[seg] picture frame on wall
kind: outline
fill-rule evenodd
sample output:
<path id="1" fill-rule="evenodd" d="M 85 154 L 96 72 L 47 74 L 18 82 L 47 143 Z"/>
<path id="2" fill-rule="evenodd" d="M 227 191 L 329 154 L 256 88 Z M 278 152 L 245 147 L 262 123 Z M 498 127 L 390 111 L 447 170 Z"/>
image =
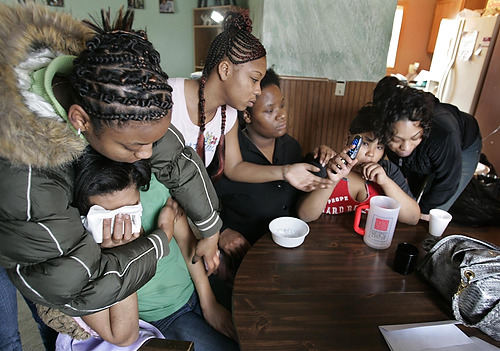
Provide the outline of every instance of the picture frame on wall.
<path id="1" fill-rule="evenodd" d="M 175 13 L 175 11 L 174 0 L 159 0 L 159 12 L 162 13 Z"/>
<path id="2" fill-rule="evenodd" d="M 60 7 L 64 7 L 64 0 L 47 0 L 47 5 L 50 6 Z"/>
<path id="3" fill-rule="evenodd" d="M 139 9 L 144 9 L 144 0 L 127 0 L 128 8 Z"/>

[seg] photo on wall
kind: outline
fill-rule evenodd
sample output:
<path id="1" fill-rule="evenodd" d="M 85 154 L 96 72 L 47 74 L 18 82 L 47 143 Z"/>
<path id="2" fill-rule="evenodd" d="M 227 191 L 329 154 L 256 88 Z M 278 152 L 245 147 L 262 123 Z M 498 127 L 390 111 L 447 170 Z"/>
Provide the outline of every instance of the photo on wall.
<path id="1" fill-rule="evenodd" d="M 47 5 L 49 6 L 64 7 L 64 0 L 47 0 Z"/>
<path id="2" fill-rule="evenodd" d="M 159 0 L 159 12 L 162 13 L 175 13 L 174 2 L 174 0 Z"/>
<path id="3" fill-rule="evenodd" d="M 128 0 L 127 5 L 128 3 L 128 8 L 137 9 L 144 9 L 144 0 Z"/>

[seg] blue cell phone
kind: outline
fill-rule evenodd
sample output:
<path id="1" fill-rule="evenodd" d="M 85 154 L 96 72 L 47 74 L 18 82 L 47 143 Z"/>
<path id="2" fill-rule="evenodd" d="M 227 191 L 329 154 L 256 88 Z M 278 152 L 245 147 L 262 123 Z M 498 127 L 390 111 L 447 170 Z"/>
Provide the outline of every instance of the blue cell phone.
<path id="1" fill-rule="evenodd" d="M 360 135 L 356 135 L 358 136 L 355 136 L 351 144 L 351 149 L 349 149 L 346 153 L 353 161 L 356 157 L 362 144 L 362 138 Z M 341 162 L 347 165 L 347 163 L 345 159 L 341 159 Z M 337 165 L 338 168 L 341 169 L 340 166 Z"/>
<path id="2" fill-rule="evenodd" d="M 362 138 L 360 135 L 356 135 L 351 144 L 351 148 L 348 152 L 347 150 L 347 155 L 353 160 L 355 159 L 357 155 L 362 144 Z"/>

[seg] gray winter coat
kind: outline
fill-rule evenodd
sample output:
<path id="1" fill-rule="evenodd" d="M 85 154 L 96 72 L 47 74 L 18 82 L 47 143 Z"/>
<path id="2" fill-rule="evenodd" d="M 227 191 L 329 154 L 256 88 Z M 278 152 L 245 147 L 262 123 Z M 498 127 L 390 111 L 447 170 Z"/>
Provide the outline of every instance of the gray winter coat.
<path id="1" fill-rule="evenodd" d="M 122 246 L 110 249 L 101 249 L 81 224 L 78 210 L 71 206 L 74 177 L 72 163 L 85 149 L 87 143 L 78 137 L 62 119 L 43 116 L 37 106 L 30 105 L 30 94 L 21 94 L 18 68 L 34 53 L 46 48 L 49 53 L 78 55 L 90 34 L 84 26 L 67 14 L 50 12 L 46 7 L 33 5 L 11 7 L 0 4 L 0 122 L 0 265 L 6 268 L 12 281 L 24 296 L 38 303 L 58 308 L 71 316 L 81 316 L 106 308 L 136 291 L 154 275 L 157 261 L 168 253 L 167 236 L 160 230 Z M 205 237 L 216 233 L 221 227 L 216 194 L 200 159 L 192 149 L 184 147 L 182 135 L 172 126 L 154 146 L 152 160 L 153 170 L 159 180 L 167 186 Z"/>

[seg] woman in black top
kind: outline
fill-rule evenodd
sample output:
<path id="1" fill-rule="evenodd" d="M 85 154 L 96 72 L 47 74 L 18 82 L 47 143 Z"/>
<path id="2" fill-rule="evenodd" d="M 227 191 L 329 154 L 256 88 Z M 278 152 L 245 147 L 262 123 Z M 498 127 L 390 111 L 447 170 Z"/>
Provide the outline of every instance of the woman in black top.
<path id="1" fill-rule="evenodd" d="M 464 189 L 472 177 L 479 159 L 482 143 L 478 124 L 474 117 L 459 110 L 453 105 L 442 103 L 431 94 L 404 85 L 394 77 L 385 77 L 377 85 L 374 92 L 374 103 L 384 110 L 385 118 L 384 122 L 388 149 L 387 154 L 389 159 L 399 166 L 408 180 L 411 190 L 415 195 L 422 194 L 418 198 L 422 213 L 427 214 L 431 208 L 449 209 Z"/>
<path id="2" fill-rule="evenodd" d="M 215 183 L 217 193 L 221 201 L 223 225 L 219 241 L 219 247 L 225 254 L 224 260 L 231 261 L 229 269 L 235 269 L 249 248 L 263 235 L 268 231 L 268 224 L 272 219 L 282 216 L 296 216 L 296 201 L 301 192 L 284 180 L 261 183 L 249 183 L 233 181 L 224 176 Z M 287 117 L 284 98 L 279 86 L 279 78 L 272 69 L 268 69 L 260 84 L 262 92 L 252 108 L 246 109 L 242 123 L 245 127 L 238 131 L 240 150 L 244 161 L 262 165 L 288 165 L 304 161 L 299 142 L 287 134 Z M 315 156 L 319 155 L 320 162 L 323 166 L 333 155 L 333 151 L 327 147 L 323 146 L 316 149 Z"/>

